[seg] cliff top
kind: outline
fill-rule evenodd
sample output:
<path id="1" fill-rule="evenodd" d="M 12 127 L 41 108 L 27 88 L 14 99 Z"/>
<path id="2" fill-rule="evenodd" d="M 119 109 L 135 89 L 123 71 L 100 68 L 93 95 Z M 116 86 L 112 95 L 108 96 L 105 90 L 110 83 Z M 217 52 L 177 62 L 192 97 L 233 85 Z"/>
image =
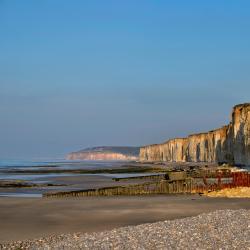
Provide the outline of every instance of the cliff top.
<path id="1" fill-rule="evenodd" d="M 173 138 L 167 140 L 163 142 L 158 144 L 153 144 L 147 145 L 140 147 L 142 148 L 150 146 L 154 146 L 163 145 L 172 141 L 175 141 L 186 140 L 191 137 L 200 136 L 209 134 L 214 133 L 217 131 L 227 129 L 228 127 L 228 125 L 226 125 L 222 126 L 223 127 L 217 129 L 211 130 L 207 132 L 194 133 L 194 134 L 187 135 L 187 137 Z"/>
<path id="2" fill-rule="evenodd" d="M 233 109 L 237 108 L 246 107 L 250 107 L 250 103 L 241 103 L 243 104 L 238 104 L 233 107 Z"/>

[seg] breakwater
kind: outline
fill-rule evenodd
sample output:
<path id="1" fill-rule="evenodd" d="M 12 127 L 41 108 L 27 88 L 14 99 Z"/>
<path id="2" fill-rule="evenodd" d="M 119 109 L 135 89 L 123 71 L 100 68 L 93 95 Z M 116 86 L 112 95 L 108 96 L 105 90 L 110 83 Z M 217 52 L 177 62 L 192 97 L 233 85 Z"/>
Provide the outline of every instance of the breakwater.
<path id="1" fill-rule="evenodd" d="M 224 126 L 221 128 L 210 131 L 206 133 L 193 134 L 185 138 L 181 138 L 171 139 L 161 144 L 148 145 L 140 148 L 140 161 L 145 162 L 163 161 L 172 162 L 211 162 L 226 163 L 240 165 L 250 165 L 250 103 L 236 105 L 233 109 L 229 125 Z"/>

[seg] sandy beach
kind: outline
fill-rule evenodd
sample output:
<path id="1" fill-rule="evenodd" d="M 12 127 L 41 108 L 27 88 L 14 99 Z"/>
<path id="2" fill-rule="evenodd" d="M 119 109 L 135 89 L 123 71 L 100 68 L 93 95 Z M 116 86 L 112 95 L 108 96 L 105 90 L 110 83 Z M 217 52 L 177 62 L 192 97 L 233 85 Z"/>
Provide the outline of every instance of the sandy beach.
<path id="1" fill-rule="evenodd" d="M 71 233 L 78 232 L 88 233 L 109 230 L 123 226 L 135 225 L 160 221 L 177 219 L 196 215 L 221 209 L 250 209 L 250 204 L 249 199 L 208 198 L 197 195 L 183 195 L 163 196 L 158 195 L 154 196 L 150 196 L 128 197 L 124 196 L 116 197 L 89 197 L 60 199 L 38 198 L 20 198 L 0 197 L 0 219 L 1 223 L 0 232 L 0 243 L 6 242 L 44 237 L 53 234 Z"/>

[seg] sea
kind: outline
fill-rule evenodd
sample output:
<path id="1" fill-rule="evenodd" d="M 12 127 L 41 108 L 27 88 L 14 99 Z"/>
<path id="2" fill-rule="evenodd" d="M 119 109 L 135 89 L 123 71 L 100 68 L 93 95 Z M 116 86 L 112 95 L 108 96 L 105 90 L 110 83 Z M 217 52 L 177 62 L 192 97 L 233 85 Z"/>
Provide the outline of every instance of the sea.
<path id="1" fill-rule="evenodd" d="M 53 182 L 54 177 L 67 177 L 74 176 L 85 175 L 85 174 L 73 173 L 65 173 L 62 171 L 59 173 L 53 173 L 53 170 L 83 170 L 106 169 L 110 169 L 121 168 L 123 165 L 129 163 L 122 161 L 110 161 L 112 162 L 104 161 L 70 161 L 62 159 L 52 159 L 48 160 L 0 160 L 0 182 L 9 182 L 22 181 L 27 183 L 42 184 L 49 183 Z M 41 197 L 44 189 L 22 188 L 18 189 L 18 193 L 16 188 L 0 188 L 0 196 L 31 197 Z M 144 173 L 119 173 L 113 174 L 99 173 L 97 174 L 86 174 L 87 175 L 95 175 L 113 178 L 122 178 L 129 177 L 151 175 Z M 40 173 L 40 170 L 49 170 L 51 173 Z M 32 169 L 32 173 L 28 172 Z M 20 171 L 20 173 L 16 172 Z"/>

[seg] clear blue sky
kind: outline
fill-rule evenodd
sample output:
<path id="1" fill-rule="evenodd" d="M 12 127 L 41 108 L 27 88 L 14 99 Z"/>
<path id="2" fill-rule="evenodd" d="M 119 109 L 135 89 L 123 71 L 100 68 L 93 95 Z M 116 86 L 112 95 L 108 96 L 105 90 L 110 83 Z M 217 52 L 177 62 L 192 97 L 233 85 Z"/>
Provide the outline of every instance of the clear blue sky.
<path id="1" fill-rule="evenodd" d="M 250 0 L 211 0 L 207 1 L 153 0 L 100 1 L 90 0 L 79 1 L 49 0 L 38 1 L 16 0 L 0 0 L 0 158 L 51 157 L 59 157 L 70 151 L 77 150 L 88 146 L 105 145 L 140 145 L 160 142 L 169 138 L 212 129 L 228 123 L 231 109 L 234 104 L 250 101 Z"/>

